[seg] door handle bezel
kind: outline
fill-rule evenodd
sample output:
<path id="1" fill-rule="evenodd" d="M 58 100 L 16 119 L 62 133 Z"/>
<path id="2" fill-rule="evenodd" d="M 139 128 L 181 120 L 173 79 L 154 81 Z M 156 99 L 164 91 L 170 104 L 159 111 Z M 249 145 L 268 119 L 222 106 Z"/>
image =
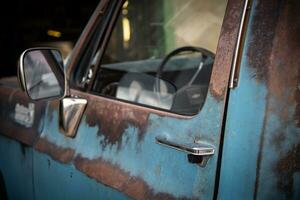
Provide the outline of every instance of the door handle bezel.
<path id="1" fill-rule="evenodd" d="M 156 138 L 155 136 L 156 142 L 156 143 L 161 145 L 175 149 L 179 151 L 181 151 L 191 155 L 200 156 L 210 156 L 214 155 L 215 151 L 213 147 L 212 146 L 201 142 L 187 143 L 181 143 L 173 141 L 165 137 L 161 136 L 157 136 Z"/>

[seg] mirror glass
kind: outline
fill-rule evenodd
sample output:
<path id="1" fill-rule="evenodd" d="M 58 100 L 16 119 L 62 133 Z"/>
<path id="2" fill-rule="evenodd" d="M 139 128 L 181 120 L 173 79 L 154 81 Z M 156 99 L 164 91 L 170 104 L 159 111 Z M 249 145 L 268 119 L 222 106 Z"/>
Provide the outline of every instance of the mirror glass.
<path id="1" fill-rule="evenodd" d="M 65 88 L 65 78 L 63 68 L 63 60 L 61 55 L 59 51 L 55 49 L 32 49 L 26 51 L 21 58 L 21 61 L 23 64 L 21 72 L 23 75 L 25 84 L 25 88 L 27 92 L 31 99 L 35 100 L 53 98 L 59 98 L 63 97 Z"/>

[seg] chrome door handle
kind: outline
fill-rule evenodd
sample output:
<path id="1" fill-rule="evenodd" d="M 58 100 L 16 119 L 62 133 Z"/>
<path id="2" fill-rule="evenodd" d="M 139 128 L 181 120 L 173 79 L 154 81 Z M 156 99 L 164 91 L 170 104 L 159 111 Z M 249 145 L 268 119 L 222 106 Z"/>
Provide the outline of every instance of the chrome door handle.
<path id="1" fill-rule="evenodd" d="M 156 143 L 172 148 L 186 153 L 189 154 L 197 156 L 209 156 L 214 154 L 214 148 L 211 146 L 200 142 L 198 143 L 182 143 L 171 141 L 165 137 L 159 136 L 158 136 L 154 139 L 156 139 Z"/>

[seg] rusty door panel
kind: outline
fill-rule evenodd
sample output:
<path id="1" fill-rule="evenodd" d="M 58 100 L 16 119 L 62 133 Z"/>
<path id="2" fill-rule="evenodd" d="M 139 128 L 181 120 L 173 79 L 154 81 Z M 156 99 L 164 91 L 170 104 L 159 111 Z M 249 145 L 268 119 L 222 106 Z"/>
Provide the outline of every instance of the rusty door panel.
<path id="1" fill-rule="evenodd" d="M 43 121 L 44 111 L 46 106 L 46 102 L 31 102 L 25 93 L 19 89 L 17 81 L 17 76 L 12 79 L 6 80 L 1 80 L 0 91 L 1 95 L 0 102 L 1 111 L 0 118 L 1 123 L 0 124 L 0 133 L 8 137 L 15 139 L 20 142 L 28 145 L 32 145 L 42 130 L 43 125 Z M 17 111 L 17 106 L 28 108 L 30 105 L 33 106 L 33 119 L 32 123 L 26 124 L 22 124 L 22 121 L 17 121 L 16 113 Z M 25 113 L 20 117 L 28 117 Z"/>
<path id="2" fill-rule="evenodd" d="M 196 139 L 202 140 L 214 145 L 218 151 L 217 147 L 219 142 L 218 137 L 220 126 L 220 116 L 216 116 L 215 113 L 222 113 L 222 106 L 215 101 L 210 95 L 208 98 L 209 106 L 205 106 L 199 116 L 191 119 L 182 119 L 171 117 L 165 117 L 149 111 L 131 107 L 122 103 L 114 102 L 114 108 L 119 112 L 113 113 L 109 113 L 98 109 L 105 108 L 111 110 L 110 106 L 110 101 L 102 97 L 89 95 L 90 101 L 83 119 L 79 127 L 78 132 L 75 138 L 67 138 L 59 132 L 57 125 L 58 117 L 57 110 L 48 110 L 45 122 L 45 128 L 35 148 L 40 151 L 48 154 L 54 159 L 66 164 L 70 164 L 71 160 L 77 169 L 102 184 L 107 185 L 135 199 L 157 199 L 162 198 L 171 199 L 180 198 L 191 199 L 198 198 L 202 196 L 212 195 L 214 186 L 215 164 L 217 161 L 217 156 L 212 157 L 205 168 L 189 163 L 185 154 L 160 146 L 155 143 L 155 136 L 163 133 L 167 133 L 183 141 L 192 141 Z M 142 119 L 148 120 L 145 126 L 136 122 Z M 123 120 L 118 120 L 118 114 L 126 117 L 129 121 Z M 107 128 L 106 124 L 101 123 L 110 123 L 118 128 Z M 116 119 L 106 115 L 111 115 L 116 114 Z M 48 171 L 42 171 L 41 174 L 49 174 Z M 91 123 L 90 119 L 94 119 L 97 123 Z M 41 176 L 37 174 L 38 181 Z M 95 110 L 95 105 L 100 106 Z M 35 171 L 40 167 L 36 166 Z M 214 130 L 209 128 L 214 126 Z M 106 118 L 107 116 L 108 120 L 102 120 Z M 38 163 L 36 159 L 34 163 Z M 43 188 L 43 184 L 39 186 Z M 175 182 L 174 177 L 177 177 Z"/>
<path id="3" fill-rule="evenodd" d="M 152 109 L 73 90 L 70 93 L 88 99 L 88 104 L 75 138 L 68 138 L 59 132 L 58 121 L 58 102 L 52 102 L 46 112 L 44 130 L 35 147 L 40 152 L 48 154 L 54 162 L 59 162 L 64 165 L 56 165 L 58 172 L 63 173 L 63 168 L 73 166 L 79 171 L 95 181 L 100 185 L 104 184 L 134 199 L 187 199 L 212 198 L 214 188 L 221 129 L 225 103 L 227 86 L 238 28 L 242 11 L 243 2 L 235 0 L 229 0 L 213 70 L 211 82 L 206 102 L 199 114 L 194 117 L 185 117 Z M 192 142 L 199 140 L 212 144 L 215 148 L 216 153 L 208 162 L 205 168 L 188 162 L 186 154 L 175 150 L 163 147 L 154 142 L 157 135 L 168 135 L 181 141 Z M 48 168 L 35 165 L 37 182 L 42 181 L 40 177 L 46 175 L 45 179 L 52 176 Z M 46 190 L 46 185 L 38 184 L 37 189 Z M 44 159 L 36 156 L 35 163 Z M 63 185 L 67 190 L 72 189 L 67 185 Z"/>
<path id="4" fill-rule="evenodd" d="M 250 197 L 257 199 L 300 199 L 300 130 L 299 121 L 300 115 L 299 110 L 300 94 L 299 90 L 300 76 L 300 2 L 296 0 L 287 1 L 265 0 L 254 0 L 241 65 L 240 80 L 237 88 L 230 91 L 221 172 L 219 199 Z"/>

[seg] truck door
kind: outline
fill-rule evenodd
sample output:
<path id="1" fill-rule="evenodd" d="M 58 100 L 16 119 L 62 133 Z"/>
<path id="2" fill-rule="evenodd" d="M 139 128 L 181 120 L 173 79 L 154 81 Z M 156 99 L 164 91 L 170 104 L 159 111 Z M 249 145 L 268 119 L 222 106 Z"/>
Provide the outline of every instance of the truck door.
<path id="1" fill-rule="evenodd" d="M 65 198 L 142 199 L 212 199 L 218 179 L 218 166 L 222 127 L 230 69 L 242 11 L 243 1 L 228 0 L 226 13 L 226 1 L 139 1 L 130 0 L 123 2 L 119 1 L 101 2 L 73 52 L 68 68 L 72 88 L 71 97 L 79 97 L 87 100 L 87 105 L 82 117 L 73 117 L 72 122 L 80 120 L 76 134 L 71 137 L 64 135 L 59 128 L 58 102 L 52 102 L 47 108 L 44 130 L 36 144 L 34 156 L 35 192 L 37 198 L 47 197 L 61 199 Z"/>

